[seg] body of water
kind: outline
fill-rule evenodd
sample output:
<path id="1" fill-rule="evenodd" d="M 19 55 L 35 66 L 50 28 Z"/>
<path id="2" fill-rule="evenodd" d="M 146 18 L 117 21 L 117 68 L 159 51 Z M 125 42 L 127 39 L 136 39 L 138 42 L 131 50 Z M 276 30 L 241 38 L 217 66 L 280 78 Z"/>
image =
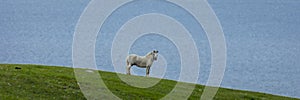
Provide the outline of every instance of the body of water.
<path id="1" fill-rule="evenodd" d="M 223 29 L 226 41 L 227 49 L 227 66 L 221 86 L 230 88 L 256 91 L 300 98 L 300 74 L 300 30 L 299 26 L 300 20 L 300 0 L 232 0 L 228 1 L 220 0 L 210 0 L 209 3 L 219 19 Z M 82 12 L 90 1 L 84 0 L 2 0 L 0 4 L 0 63 L 22 63 L 52 65 L 67 66 L 72 66 L 72 45 L 74 32 L 76 24 Z M 211 60 L 209 43 L 202 29 L 196 27 L 198 23 L 194 23 L 190 16 L 179 11 L 169 11 L 169 8 L 176 7 L 171 5 L 170 7 L 164 6 L 165 1 L 158 1 L 159 3 L 150 3 L 153 1 L 141 0 L 135 6 L 128 4 L 128 9 L 119 9 L 112 14 L 112 17 L 107 19 L 106 23 L 108 27 L 101 30 L 96 42 L 96 57 L 97 65 L 100 70 L 114 71 L 110 58 L 111 55 L 110 50 L 114 34 L 109 34 L 125 22 L 127 17 L 122 17 L 118 18 L 118 14 L 123 14 L 123 16 L 133 16 L 144 9 L 150 9 L 149 12 L 157 10 L 163 13 L 167 13 L 171 16 L 182 21 L 188 27 L 195 31 L 199 30 L 200 37 L 194 38 L 199 52 L 201 66 L 198 83 L 205 84 L 207 80 L 210 70 Z M 163 55 L 167 63 L 166 71 L 163 77 L 169 79 L 177 80 L 180 72 L 180 57 L 175 45 L 166 37 L 154 34 L 150 34 L 141 37 L 135 41 L 129 52 L 143 55 L 153 49 L 159 50 L 161 55 Z M 134 67 L 133 70 L 137 75 L 145 75 L 145 69 L 141 69 Z M 124 15 L 122 12 L 129 13 Z M 141 7 L 138 5 L 146 5 Z"/>

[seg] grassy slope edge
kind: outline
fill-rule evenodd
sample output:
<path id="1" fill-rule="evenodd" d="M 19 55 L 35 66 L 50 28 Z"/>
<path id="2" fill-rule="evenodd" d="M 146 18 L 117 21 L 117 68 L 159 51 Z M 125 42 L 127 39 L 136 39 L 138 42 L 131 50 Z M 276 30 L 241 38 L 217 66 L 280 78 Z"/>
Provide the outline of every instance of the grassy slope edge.
<path id="1" fill-rule="evenodd" d="M 74 71 L 72 68 L 64 67 L 50 66 L 36 65 L 14 64 L 0 64 L 0 99 L 6 100 L 11 99 L 62 99 L 69 99 L 74 100 L 85 99 L 84 95 L 81 92 L 74 75 Z M 177 82 L 175 81 L 162 79 L 158 84 L 150 88 L 136 88 L 128 85 L 117 78 L 116 73 L 99 71 L 101 75 L 101 77 L 112 92 L 120 98 L 125 99 L 158 99 L 169 93 Z M 219 100 L 258 100 L 262 99 L 271 100 L 294 100 L 297 98 L 293 98 L 263 93 L 254 92 L 221 88 L 220 87 L 214 99 Z M 199 99 L 205 86 L 200 85 L 196 85 L 194 90 L 189 99 Z M 143 78 L 138 76 L 125 76 L 134 79 Z M 184 87 L 180 92 L 185 92 Z M 189 83 L 181 83 L 184 84 L 189 85 Z M 174 99 L 178 98 L 175 95 Z M 16 69 L 16 67 L 20 68 L 22 69 Z"/>

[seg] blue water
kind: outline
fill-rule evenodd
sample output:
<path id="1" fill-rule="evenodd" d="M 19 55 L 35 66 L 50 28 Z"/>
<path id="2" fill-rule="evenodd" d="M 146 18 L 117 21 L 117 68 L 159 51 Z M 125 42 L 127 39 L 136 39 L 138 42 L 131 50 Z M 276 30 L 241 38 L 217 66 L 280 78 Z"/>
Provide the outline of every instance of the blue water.
<path id="1" fill-rule="evenodd" d="M 220 0 L 214 0 L 209 2 L 219 19 L 225 35 L 227 48 L 227 65 L 225 74 L 221 86 L 231 88 L 263 92 L 300 98 L 300 74 L 300 40 L 300 30 L 299 26 L 300 20 L 300 0 L 232 0 L 228 1 Z M 0 7 L 0 63 L 23 63 L 53 65 L 72 66 L 72 49 L 73 35 L 77 21 L 89 1 L 85 0 L 32 0 L 28 1 L 20 0 L 1 0 Z M 164 78 L 177 80 L 180 70 L 180 57 L 175 45 L 165 37 L 153 34 L 149 34 L 138 39 L 132 46 L 129 52 L 143 55 L 153 48 L 158 49 L 168 62 L 166 72 Z M 196 23 L 191 23 L 186 25 L 200 32 L 200 37 L 195 38 L 198 47 L 201 64 L 201 68 L 198 83 L 205 84 L 210 70 L 210 48 L 205 34 L 195 27 Z M 110 58 L 110 47 L 114 34 L 102 34 L 97 38 L 96 49 L 96 59 L 98 68 L 102 70 L 114 71 L 110 60 L 103 59 Z M 176 12 L 170 12 L 171 15 L 188 23 L 190 16 Z M 144 69 L 132 68 L 139 75 L 144 75 Z M 119 26 L 116 24 L 108 24 L 113 29 Z M 158 9 L 167 10 L 166 6 L 155 7 Z M 110 33 L 109 29 L 101 31 L 104 33 Z M 128 12 L 134 11 L 132 7 Z M 124 19 L 117 19 L 120 21 L 126 20 Z M 145 47 L 146 43 L 151 45 Z"/>

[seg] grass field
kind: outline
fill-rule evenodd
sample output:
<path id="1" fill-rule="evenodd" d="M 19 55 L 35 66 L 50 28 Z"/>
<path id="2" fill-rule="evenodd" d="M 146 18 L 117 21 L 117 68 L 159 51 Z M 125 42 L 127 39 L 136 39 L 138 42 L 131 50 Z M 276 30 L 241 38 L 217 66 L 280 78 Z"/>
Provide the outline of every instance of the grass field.
<path id="1" fill-rule="evenodd" d="M 76 80 L 73 68 L 65 67 L 50 66 L 36 65 L 12 64 L 0 64 L 0 100 L 12 100 L 19 99 L 26 100 L 39 99 L 72 100 L 82 100 L 86 99 L 79 87 Z M 116 73 L 109 72 L 99 71 L 101 77 L 106 85 L 112 93 L 122 99 L 134 100 L 155 99 L 159 99 L 163 97 L 167 94 L 173 89 L 177 82 L 176 81 L 161 79 L 159 83 L 154 86 L 147 88 L 137 88 L 129 85 L 119 79 Z M 284 97 L 270 94 L 247 91 L 229 89 L 223 88 L 219 88 L 218 92 L 214 98 L 216 100 L 294 100 L 297 98 Z M 203 91 L 204 86 L 200 85 L 196 85 L 189 99 L 199 99 Z M 136 76 L 127 76 L 122 74 L 123 76 L 136 80 L 145 79 L 144 77 Z M 187 86 L 194 85 L 189 83 L 180 83 Z M 179 92 L 185 93 L 185 87 L 183 87 Z M 173 96 L 173 99 L 180 99 L 180 97 Z M 155 78 L 146 78 L 153 80 L 160 80 Z"/>

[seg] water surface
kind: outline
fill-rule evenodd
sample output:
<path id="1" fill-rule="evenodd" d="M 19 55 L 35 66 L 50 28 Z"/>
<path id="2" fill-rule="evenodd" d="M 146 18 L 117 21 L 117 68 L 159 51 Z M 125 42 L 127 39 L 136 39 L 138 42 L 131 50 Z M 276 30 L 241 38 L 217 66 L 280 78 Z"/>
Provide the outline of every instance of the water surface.
<path id="1" fill-rule="evenodd" d="M 299 26 L 300 20 L 300 1 L 298 0 L 238 0 L 214 0 L 209 2 L 219 19 L 225 34 L 227 49 L 227 65 L 225 75 L 221 85 L 223 87 L 263 92 L 300 98 L 300 74 L 300 61 L 300 30 Z M 0 63 L 23 63 L 53 65 L 68 66 L 72 66 L 72 49 L 73 35 L 76 24 L 82 12 L 89 1 L 83 0 L 32 0 L 28 1 L 20 0 L 2 0 L 0 4 Z M 142 55 L 146 54 L 149 50 L 158 49 L 165 58 L 168 66 L 164 78 L 177 80 L 180 70 L 180 57 L 175 45 L 165 37 L 151 34 L 139 38 L 130 50 L 130 53 L 134 53 Z M 175 12 L 168 12 L 173 16 L 187 23 L 191 20 L 191 24 L 185 24 L 195 30 L 199 30 L 200 37 L 195 38 L 198 48 L 201 62 L 201 66 L 198 83 L 205 84 L 210 70 L 210 50 L 207 38 L 201 29 L 196 27 L 188 15 L 182 14 Z M 109 71 L 114 71 L 111 62 L 105 58 L 110 58 L 110 43 L 115 35 L 109 34 L 102 34 L 97 38 L 96 49 L 96 58 L 98 69 Z M 144 75 L 144 69 L 133 68 L 134 72 L 139 75 Z M 163 11 L 164 6 L 159 6 L 151 5 Z M 114 28 L 119 27 L 113 25 L 107 24 Z M 124 11 L 131 12 L 131 10 L 125 10 Z M 150 44 L 150 46 L 145 46 L 145 44 Z M 121 21 L 126 19 L 118 19 Z M 157 45 L 158 41 L 161 44 Z"/>

